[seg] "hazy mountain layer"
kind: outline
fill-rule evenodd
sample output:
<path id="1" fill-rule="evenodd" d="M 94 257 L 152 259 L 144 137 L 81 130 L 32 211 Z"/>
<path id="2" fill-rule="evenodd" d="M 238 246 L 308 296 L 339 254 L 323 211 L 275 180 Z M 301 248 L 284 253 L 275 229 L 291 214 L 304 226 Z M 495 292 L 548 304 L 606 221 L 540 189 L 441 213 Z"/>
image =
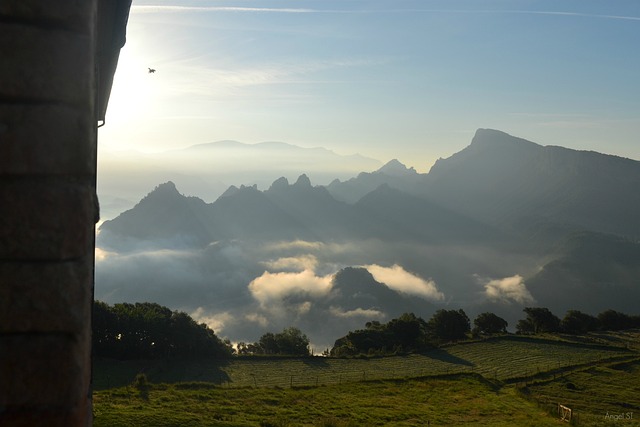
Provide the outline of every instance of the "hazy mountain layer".
<path id="1" fill-rule="evenodd" d="M 130 207 L 158 183 L 172 181 L 186 194 L 199 197 L 208 202 L 214 201 L 231 185 L 257 185 L 262 189 L 267 188 L 272 181 L 283 175 L 292 179 L 306 172 L 316 183 L 327 184 L 336 178 L 346 179 L 362 171 L 373 171 L 383 164 L 377 160 L 358 155 L 340 155 L 324 148 L 306 148 L 278 142 L 247 144 L 235 141 L 218 141 L 160 153 L 125 152 L 121 153 L 100 153 L 98 191 L 103 207 L 103 218 L 112 220 L 120 211 L 115 210 L 125 199 Z"/>
<path id="2" fill-rule="evenodd" d="M 301 326 L 317 344 L 326 344 L 371 320 L 387 320 L 407 310 L 428 318 L 438 307 L 464 308 L 470 316 L 489 309 L 506 318 L 513 327 L 525 306 L 548 306 L 561 317 L 568 308 L 596 314 L 606 308 L 638 312 L 632 302 L 640 300 L 640 250 L 637 243 L 640 235 L 640 162 L 597 153 L 542 146 L 493 130 L 479 130 L 470 146 L 447 159 L 439 160 L 428 174 L 420 174 L 393 160 L 375 172 L 365 173 L 343 182 L 336 180 L 326 187 L 313 185 L 305 173 L 292 184 L 283 176 L 261 191 L 255 186 L 231 186 L 212 203 L 180 194 L 173 182 L 163 183 L 131 209 L 99 227 L 96 296 L 109 302 L 149 300 L 187 311 L 233 340 L 254 341 L 260 333 L 293 325 Z M 289 150 L 284 145 L 260 149 Z M 192 147 L 194 153 L 211 147 Z"/>

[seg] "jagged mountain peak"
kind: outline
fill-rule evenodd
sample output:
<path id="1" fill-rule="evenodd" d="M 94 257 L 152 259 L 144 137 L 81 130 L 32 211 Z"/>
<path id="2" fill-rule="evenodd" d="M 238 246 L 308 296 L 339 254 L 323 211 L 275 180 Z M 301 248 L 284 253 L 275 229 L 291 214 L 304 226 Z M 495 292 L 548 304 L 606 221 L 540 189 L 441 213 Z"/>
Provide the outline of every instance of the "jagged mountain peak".
<path id="1" fill-rule="evenodd" d="M 470 147 L 474 148 L 485 147 L 505 148 L 506 147 L 520 147 L 532 149 L 543 147 L 540 145 L 522 138 L 515 137 L 505 132 L 492 129 L 479 128 L 476 132 L 471 142 Z"/>
<path id="2" fill-rule="evenodd" d="M 219 197 L 221 198 L 231 196 L 237 193 L 240 190 L 234 185 L 232 185 L 226 189 L 224 193 Z"/>
<path id="3" fill-rule="evenodd" d="M 289 183 L 286 177 L 281 177 L 277 179 L 271 184 L 271 185 L 268 190 L 269 192 L 283 190 L 289 188 Z"/>
<path id="4" fill-rule="evenodd" d="M 185 197 L 177 190 L 176 185 L 171 181 L 169 181 L 158 185 L 139 202 L 143 204 L 152 202 L 160 200 L 172 199 L 178 197 Z"/>
<path id="5" fill-rule="evenodd" d="M 299 188 L 311 188 L 311 182 L 307 175 L 306 174 L 302 174 L 293 185 L 294 187 Z"/>
<path id="6" fill-rule="evenodd" d="M 390 176 L 401 177 L 409 176 L 413 176 L 418 174 L 416 170 L 412 167 L 408 168 L 402 163 L 398 159 L 393 159 L 373 173 L 382 173 Z"/>

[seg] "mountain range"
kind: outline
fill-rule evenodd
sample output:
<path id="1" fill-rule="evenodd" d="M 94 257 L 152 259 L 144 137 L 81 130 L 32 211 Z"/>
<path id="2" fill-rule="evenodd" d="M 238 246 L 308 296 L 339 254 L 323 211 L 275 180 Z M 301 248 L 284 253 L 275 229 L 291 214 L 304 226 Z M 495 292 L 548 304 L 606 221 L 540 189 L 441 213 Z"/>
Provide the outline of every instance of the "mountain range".
<path id="1" fill-rule="evenodd" d="M 211 201 L 217 199 L 231 184 L 254 182 L 261 188 L 267 188 L 272 181 L 283 174 L 291 178 L 305 173 L 317 182 L 327 183 L 338 177 L 346 179 L 363 170 L 370 171 L 378 168 L 383 164 L 377 160 L 358 155 L 341 155 L 322 147 L 308 148 L 280 142 L 264 142 L 252 144 L 226 140 L 190 146 L 182 149 L 151 153 L 144 153 L 133 151 L 100 153 L 98 192 L 101 198 L 102 216 L 111 220 L 122 211 L 122 207 L 130 208 L 156 184 L 172 180 L 183 192 Z"/>
<path id="2" fill-rule="evenodd" d="M 547 306 L 561 315 L 570 308 L 595 313 L 609 308 L 636 313 L 640 290 L 640 162 L 604 154 L 540 145 L 495 130 L 479 129 L 467 148 L 434 164 L 429 173 L 421 174 L 394 159 L 373 172 L 362 172 L 355 177 L 314 186 L 304 173 L 292 184 L 282 176 L 262 192 L 255 186 L 231 186 L 212 203 L 180 194 L 173 181 L 160 184 L 134 207 L 100 226 L 98 246 L 113 253 L 126 254 L 145 248 L 211 253 L 222 242 L 233 242 L 244 250 L 243 278 L 234 285 L 231 281 L 224 289 L 239 288 L 236 298 L 249 294 L 260 303 L 261 314 L 269 324 L 268 305 L 275 297 L 255 292 L 254 284 L 269 283 L 269 294 L 278 295 L 280 306 L 296 295 L 295 306 L 308 303 L 329 313 L 398 315 L 402 305 L 382 293 L 367 300 L 352 299 L 362 293 L 368 272 L 395 293 L 422 297 L 404 306 L 425 315 L 444 304 L 463 308 L 471 313 L 492 310 L 514 323 L 525 305 Z M 312 272 L 299 292 L 286 286 L 303 272 Z M 306 324 L 314 311 L 309 309 L 304 317 L 298 309 L 286 319 Z M 273 253 L 278 244 L 289 249 Z M 215 283 L 208 288 L 207 292 L 215 292 Z M 318 295 L 322 293 L 325 303 L 320 304 Z M 348 303 L 357 300 L 361 307 Z"/>

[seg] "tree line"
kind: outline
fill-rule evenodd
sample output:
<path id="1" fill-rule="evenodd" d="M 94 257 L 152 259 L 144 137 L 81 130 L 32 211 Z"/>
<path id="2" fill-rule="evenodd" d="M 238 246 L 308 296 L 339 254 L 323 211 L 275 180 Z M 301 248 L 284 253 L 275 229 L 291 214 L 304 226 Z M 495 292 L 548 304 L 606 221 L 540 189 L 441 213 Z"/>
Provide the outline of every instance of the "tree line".
<path id="1" fill-rule="evenodd" d="M 123 359 L 228 358 L 235 354 L 242 356 L 253 355 L 274 355 L 307 356 L 311 355 L 309 338 L 297 327 L 289 327 L 278 333 L 266 332 L 254 343 L 238 342 L 236 351 L 229 340 L 221 340 L 206 324 L 197 322 L 184 312 L 174 311 L 155 303 L 122 303 L 111 305 L 95 300 L 93 307 L 93 352 L 96 357 Z M 494 313 L 487 312 L 479 314 L 474 320 L 472 329 L 470 319 L 462 309 L 456 310 L 439 309 L 426 321 L 412 313 L 406 313 L 386 323 L 375 321 L 366 322 L 364 329 L 355 330 L 336 340 L 333 347 L 323 355 L 339 357 L 366 354 L 393 354 L 425 351 L 445 343 L 507 332 L 508 322 Z M 527 307 L 523 310 L 526 317 L 517 322 L 516 333 L 521 334 L 556 333 L 579 334 L 600 330 L 620 330 L 640 327 L 640 316 L 631 316 L 612 310 L 607 310 L 595 316 L 570 309 L 561 320 L 548 309 L 541 307 Z"/>
<path id="2" fill-rule="evenodd" d="M 392 354 L 423 351 L 451 341 L 455 341 L 501 333 L 507 333 L 508 324 L 506 320 L 490 312 L 481 313 L 474 320 L 472 330 L 470 320 L 463 310 L 448 310 L 440 309 L 427 321 L 410 313 L 406 313 L 384 324 L 377 321 L 367 322 L 364 329 L 352 331 L 337 340 L 329 353 L 332 356 L 350 356 L 362 354 Z M 606 310 L 596 317 L 576 310 L 569 310 L 563 319 L 558 318 L 549 309 L 541 307 L 527 307 L 523 310 L 527 317 L 518 321 L 516 328 L 516 334 L 560 333 L 579 334 L 600 330 L 613 331 L 640 327 L 640 316 L 631 316 L 612 310 Z"/>
<path id="3" fill-rule="evenodd" d="M 551 333 L 558 332 L 570 334 L 581 334 L 594 331 L 603 330 L 614 331 L 640 327 L 640 315 L 632 316 L 610 309 L 602 312 L 596 316 L 590 315 L 577 310 L 569 310 L 561 320 L 548 309 L 540 307 L 528 307 L 523 309 L 527 318 L 519 320 L 516 326 L 516 332 L 520 334 L 533 334 L 547 332 Z"/>

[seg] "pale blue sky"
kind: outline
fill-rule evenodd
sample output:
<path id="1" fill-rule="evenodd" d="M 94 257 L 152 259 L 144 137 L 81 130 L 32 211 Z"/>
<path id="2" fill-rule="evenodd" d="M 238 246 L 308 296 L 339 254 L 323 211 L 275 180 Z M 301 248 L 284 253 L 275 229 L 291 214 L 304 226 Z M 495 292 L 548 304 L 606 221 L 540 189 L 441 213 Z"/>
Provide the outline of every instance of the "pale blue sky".
<path id="1" fill-rule="evenodd" d="M 640 0 L 519 1 L 477 0 L 458 1 L 402 0 L 191 0 L 134 0 L 128 27 L 128 41 L 121 54 L 105 126 L 99 133 L 101 150 L 132 149 L 146 151 L 158 151 L 226 139 L 251 143 L 276 140 L 307 147 L 323 146 L 342 154 L 360 153 L 384 161 L 396 158 L 425 172 L 438 157 L 446 157 L 468 145 L 476 128 L 495 128 L 541 144 L 591 150 L 640 159 Z M 158 70 L 148 75 L 147 66 Z"/>

